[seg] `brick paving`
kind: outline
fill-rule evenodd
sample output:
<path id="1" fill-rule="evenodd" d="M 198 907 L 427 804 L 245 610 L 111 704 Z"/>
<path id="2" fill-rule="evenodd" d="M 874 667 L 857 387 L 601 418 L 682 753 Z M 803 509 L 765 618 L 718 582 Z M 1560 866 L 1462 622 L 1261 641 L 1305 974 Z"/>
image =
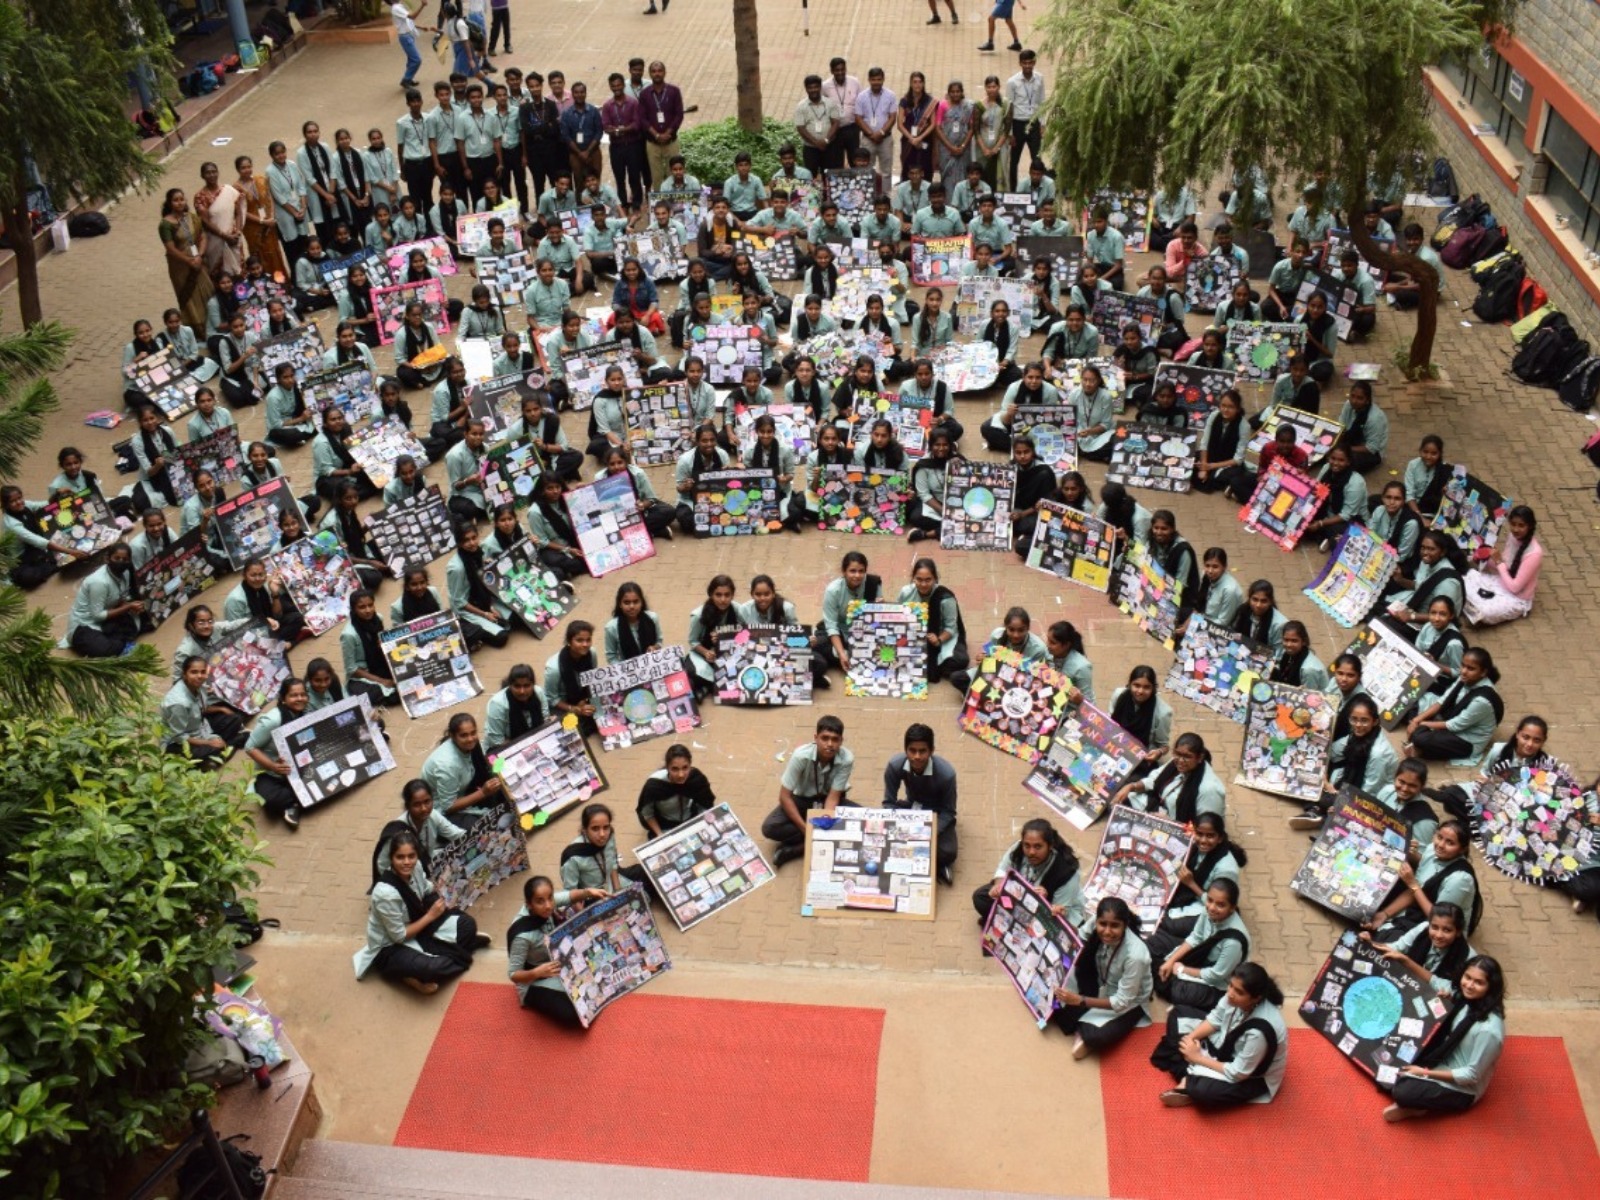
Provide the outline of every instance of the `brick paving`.
<path id="1" fill-rule="evenodd" d="M 1501 663 L 1508 719 L 1538 711 L 1553 724 L 1552 750 L 1586 775 L 1595 769 L 1596 716 L 1586 700 L 1600 683 L 1600 656 L 1592 647 L 1592 590 L 1579 576 L 1600 525 L 1590 490 L 1596 473 L 1577 451 L 1591 428 L 1543 392 L 1508 379 L 1508 331 L 1462 324 L 1470 283 L 1452 275 L 1436 356 L 1447 378 L 1435 387 L 1398 386 L 1388 356 L 1411 335 L 1411 318 L 1385 311 L 1371 345 L 1341 348 L 1341 363 L 1364 359 L 1387 364 L 1376 395 L 1393 420 L 1391 462 L 1368 478 L 1373 490 L 1403 467 L 1423 433 L 1441 433 L 1450 456 L 1535 507 L 1548 556 L 1533 618 L 1472 636 Z M 686 962 L 826 967 L 846 970 L 986 974 L 1004 983 L 979 957 L 967 898 L 1027 818 L 1049 814 L 1021 785 L 1022 764 L 958 733 L 956 692 L 941 684 L 926 704 L 850 701 L 837 686 L 810 710 L 704 710 L 705 725 L 692 736 L 697 763 L 753 831 L 775 800 L 781 757 L 806 739 L 817 714 L 838 713 L 858 762 L 855 797 L 869 801 L 907 722 L 930 721 L 961 778 L 961 853 L 955 889 L 941 889 L 936 923 L 808 920 L 799 917 L 800 866 L 687 937 L 668 932 L 672 953 Z M 155 233 L 159 196 L 132 196 L 110 209 L 113 233 L 43 263 L 45 310 L 80 330 L 72 361 L 56 380 L 65 409 L 21 479 L 31 497 L 41 495 L 60 443 L 85 447 L 92 466 L 109 476 L 112 434 L 81 425 L 84 412 L 118 405 L 117 367 L 134 318 L 156 319 L 171 299 Z M 262 909 L 293 932 L 360 940 L 371 842 L 444 728 L 444 717 L 413 722 L 389 715 L 399 771 L 310 816 L 297 836 L 263 823 L 274 863 L 258 892 Z M 662 57 L 703 120 L 732 112 L 735 88 L 727 8 L 689 6 L 647 20 L 632 6 L 566 3 L 538 10 L 521 0 L 513 5 L 519 51 L 499 63 L 563 69 L 601 95 L 604 75 L 634 53 Z M 871 7 L 828 0 L 811 8 L 812 37 L 800 37 L 799 8 L 764 9 L 762 57 L 766 110 L 787 120 L 803 76 L 842 52 L 858 75 L 879 64 L 898 88 L 911 68 L 926 70 L 933 90 L 962 77 L 973 95 L 986 73 L 1011 74 L 1014 56 L 978 54 L 979 24 L 924 28 L 921 6 Z M 201 161 L 249 152 L 262 164 L 269 139 L 291 140 L 304 118 L 362 133 L 399 115 L 398 48 L 315 45 L 171 157 L 165 185 L 193 188 Z M 844 550 L 861 548 L 890 585 L 901 582 L 920 546 L 815 532 L 718 544 L 676 540 L 636 571 L 580 585 L 579 616 L 603 623 L 617 582 L 636 578 L 679 640 L 711 574 L 726 570 L 742 584 L 765 570 L 810 620 Z M 1039 629 L 1064 616 L 1085 630 L 1103 703 L 1136 663 L 1152 663 L 1163 677 L 1171 656 L 1093 593 L 1023 569 L 1012 555 L 936 553 L 976 644 L 1010 604 L 1025 604 Z M 1307 841 L 1285 827 L 1290 804 L 1230 786 L 1229 823 L 1250 853 L 1243 907 L 1259 956 L 1293 994 L 1305 987 L 1335 936 L 1336 922 L 1287 891 Z M 1474 944 L 1503 958 L 1517 1000 L 1590 1006 L 1600 1003 L 1600 980 L 1592 970 L 1593 920 L 1572 918 L 1563 898 L 1479 870 L 1490 908 Z M 1239 580 L 1273 578 L 1286 614 L 1305 621 L 1324 660 L 1349 639 L 1300 593 L 1322 562 L 1314 551 L 1286 553 L 1241 530 L 1231 503 L 1196 495 L 1170 498 L 1194 546 L 1227 545 Z M 624 847 L 640 841 L 631 809 L 641 780 L 659 764 L 660 743 L 602 757 Z M 1200 732 L 1228 781 L 1237 767 L 1240 727 L 1178 698 L 1175 732 Z M 554 647 L 522 636 L 476 660 L 487 696 L 513 662 L 543 663 Z M 534 869 L 552 873 L 577 819 L 569 812 L 529 841 Z M 519 901 L 515 882 L 482 903 L 479 924 L 493 932 L 508 923 Z M 71 584 L 56 581 L 35 596 L 64 624 Z M 960 402 L 969 431 L 998 403 L 995 395 Z M 1092 857 L 1100 830 L 1066 834 L 1084 858 Z M 339 655 L 332 633 L 294 656 Z M 291 474 L 309 475 L 309 450 L 285 456 Z M 154 640 L 168 654 L 182 632 L 174 620 Z M 245 431 L 259 434 L 260 413 L 243 413 Z M 577 440 L 585 417 L 568 415 L 567 434 Z M 347 975 L 327 982 L 338 993 L 355 987 Z M 461 274 L 450 289 L 463 297 L 471 278 Z M 474 975 L 486 979 L 499 965 L 482 962 Z M 974 432 L 968 454 L 987 455 Z M 218 606 L 232 580 L 206 598 Z M 1085 470 L 1097 488 L 1104 468 Z"/>

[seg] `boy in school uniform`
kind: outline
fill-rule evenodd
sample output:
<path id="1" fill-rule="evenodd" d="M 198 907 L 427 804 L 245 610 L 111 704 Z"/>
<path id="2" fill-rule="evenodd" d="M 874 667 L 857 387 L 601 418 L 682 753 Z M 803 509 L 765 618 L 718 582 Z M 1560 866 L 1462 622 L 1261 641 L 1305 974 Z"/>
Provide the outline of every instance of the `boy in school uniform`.
<path id="1" fill-rule="evenodd" d="M 937 868 L 940 880 L 947 885 L 953 884 L 953 864 L 958 855 L 958 838 L 956 828 L 957 774 L 948 761 L 934 754 L 934 732 L 927 724 L 913 723 L 904 733 L 904 752 L 892 757 L 884 769 L 884 808 L 927 810 L 937 813 Z"/>
<path id="2" fill-rule="evenodd" d="M 1091 219 L 1091 228 L 1085 239 L 1085 256 L 1097 266 L 1099 276 L 1109 282 L 1114 290 L 1122 287 L 1125 259 L 1125 241 L 1121 232 L 1109 226 L 1110 210 L 1102 206 L 1094 210 Z"/>
<path id="3" fill-rule="evenodd" d="M 775 868 L 804 855 L 807 813 L 820 806 L 828 815 L 847 800 L 854 760 L 853 752 L 843 747 L 844 724 L 837 716 L 824 715 L 817 720 L 813 742 L 795 748 L 780 779 L 778 804 L 763 821 L 761 834 L 779 844 L 772 859 Z"/>

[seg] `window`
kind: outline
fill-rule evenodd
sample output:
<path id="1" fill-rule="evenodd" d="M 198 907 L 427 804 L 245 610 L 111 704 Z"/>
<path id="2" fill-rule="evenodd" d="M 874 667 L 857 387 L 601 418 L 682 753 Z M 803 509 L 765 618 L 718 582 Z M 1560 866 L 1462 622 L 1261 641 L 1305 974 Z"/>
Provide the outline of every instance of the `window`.
<path id="1" fill-rule="evenodd" d="M 1468 103 L 1493 127 L 1493 135 L 1499 138 L 1519 162 L 1525 162 L 1527 154 L 1524 137 L 1529 115 L 1531 90 L 1524 79 L 1486 43 L 1479 51 L 1441 64 L 1441 70 L 1454 83 Z"/>
<path id="2" fill-rule="evenodd" d="M 1550 108 L 1546 123 L 1542 150 L 1549 160 L 1551 168 L 1546 185 L 1546 197 L 1569 222 L 1567 229 L 1590 248 L 1600 248 L 1600 156 L 1556 110 Z"/>

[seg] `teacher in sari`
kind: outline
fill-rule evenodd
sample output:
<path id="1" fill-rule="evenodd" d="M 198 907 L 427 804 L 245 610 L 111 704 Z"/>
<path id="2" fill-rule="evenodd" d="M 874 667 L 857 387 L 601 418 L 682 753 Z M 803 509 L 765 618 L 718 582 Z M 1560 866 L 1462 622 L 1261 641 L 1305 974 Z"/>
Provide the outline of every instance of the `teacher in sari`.
<path id="1" fill-rule="evenodd" d="M 183 189 L 175 188 L 167 190 L 162 207 L 158 233 L 166 253 L 169 276 L 173 285 L 176 302 L 185 323 L 201 337 L 205 335 L 208 301 L 214 293 L 214 287 L 205 267 L 206 235 L 198 216 L 191 211 Z"/>
<path id="2" fill-rule="evenodd" d="M 205 250 L 205 265 L 213 281 L 222 273 L 238 276 L 243 264 L 245 197 L 233 184 L 219 185 L 219 168 L 214 162 L 202 163 L 200 173 L 204 186 L 196 192 L 193 204 L 206 235 Z"/>
<path id="3" fill-rule="evenodd" d="M 258 258 L 266 274 L 282 283 L 287 281 L 288 271 L 279 240 L 274 204 L 267 183 L 254 177 L 253 160 L 248 156 L 238 156 L 234 162 L 238 177 L 235 185 L 244 201 L 244 235 L 250 256 Z"/>

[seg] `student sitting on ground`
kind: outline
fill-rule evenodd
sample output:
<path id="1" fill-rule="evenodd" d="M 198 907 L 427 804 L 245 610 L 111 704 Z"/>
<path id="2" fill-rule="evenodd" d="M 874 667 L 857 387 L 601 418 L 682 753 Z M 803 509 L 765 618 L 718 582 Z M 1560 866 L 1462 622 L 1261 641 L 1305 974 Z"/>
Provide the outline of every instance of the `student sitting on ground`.
<path id="1" fill-rule="evenodd" d="M 907 726 L 903 741 L 904 750 L 890 759 L 884 771 L 884 808 L 928 810 L 936 814 L 936 865 L 940 880 L 947 885 L 953 885 L 953 864 L 958 855 L 957 814 L 957 777 L 954 768 L 944 759 L 934 754 L 934 732 L 928 725 L 918 723 Z"/>
<path id="2" fill-rule="evenodd" d="M 974 890 L 972 899 L 980 927 L 986 924 L 992 907 L 1000 897 L 1005 876 L 1010 871 L 1016 871 L 1047 900 L 1056 916 L 1081 932 L 1088 920 L 1079 861 L 1074 851 L 1049 821 L 1035 817 L 1024 824 L 1019 839 L 1001 856 L 991 882 Z"/>
<path id="3" fill-rule="evenodd" d="M 1281 1011 L 1284 998 L 1280 988 L 1258 963 L 1244 962 L 1231 974 L 1226 994 L 1209 1012 L 1177 1005 L 1168 1014 L 1167 1032 L 1150 1061 L 1173 1076 L 1177 1084 L 1159 1097 L 1166 1107 L 1226 1108 L 1248 1103 L 1267 1104 L 1275 1098 L 1286 1073 L 1289 1039 Z"/>
<path id="4" fill-rule="evenodd" d="M 636 806 L 636 814 L 649 837 L 658 837 L 716 806 L 716 797 L 706 776 L 693 765 L 692 754 L 688 747 L 675 743 L 666 749 L 663 767 L 650 775 L 642 786 Z"/>
<path id="5" fill-rule="evenodd" d="M 575 905 L 606 898 L 606 893 L 598 887 L 556 891 L 548 876 L 534 875 L 523 884 L 524 905 L 507 932 L 508 956 L 508 976 L 517 989 L 521 1006 L 539 1013 L 561 1025 L 579 1029 L 582 1024 L 576 1009 L 559 978 L 559 968 L 550 956 L 548 938 L 561 922 L 559 912 Z"/>
<path id="6" fill-rule="evenodd" d="M 780 780 L 778 804 L 765 818 L 762 825 L 762 835 L 778 844 L 772 860 L 775 868 L 804 855 L 806 816 L 812 809 L 820 807 L 830 816 L 847 799 L 854 762 L 853 752 L 843 746 L 844 724 L 832 714 L 818 718 L 813 742 L 798 747 L 791 753 Z"/>
<path id="7" fill-rule="evenodd" d="M 414 834 L 400 833 L 391 841 L 388 865 L 371 889 L 365 945 L 352 960 L 358 980 L 375 968 L 382 977 L 398 982 L 426 996 L 438 992 L 439 984 L 467 971 L 474 952 L 490 944 L 487 935 L 479 934 L 472 916 L 449 908 L 434 891 L 419 863 L 419 844 Z"/>

